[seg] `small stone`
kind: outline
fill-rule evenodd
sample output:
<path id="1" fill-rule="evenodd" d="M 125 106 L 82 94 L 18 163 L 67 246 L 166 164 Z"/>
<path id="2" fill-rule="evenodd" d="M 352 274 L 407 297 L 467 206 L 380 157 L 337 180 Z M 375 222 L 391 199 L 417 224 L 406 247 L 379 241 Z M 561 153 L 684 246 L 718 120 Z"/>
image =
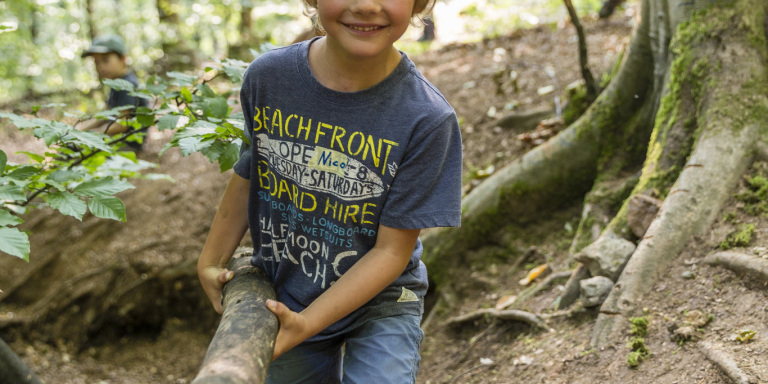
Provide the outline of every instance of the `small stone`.
<path id="1" fill-rule="evenodd" d="M 689 271 L 684 271 L 681 275 L 683 279 L 687 279 L 687 280 L 695 278 L 693 272 Z"/>
<path id="2" fill-rule="evenodd" d="M 614 285 L 612 280 L 603 276 L 598 276 L 587 279 L 581 280 L 580 283 L 582 305 L 587 308 L 600 305 L 606 299 Z"/>
<path id="3" fill-rule="evenodd" d="M 662 201 L 646 195 L 641 194 L 637 194 L 630 197 L 627 204 L 627 215 L 628 225 L 633 232 L 638 237 L 643 237 L 651 223 L 655 218 L 663 202 Z"/>

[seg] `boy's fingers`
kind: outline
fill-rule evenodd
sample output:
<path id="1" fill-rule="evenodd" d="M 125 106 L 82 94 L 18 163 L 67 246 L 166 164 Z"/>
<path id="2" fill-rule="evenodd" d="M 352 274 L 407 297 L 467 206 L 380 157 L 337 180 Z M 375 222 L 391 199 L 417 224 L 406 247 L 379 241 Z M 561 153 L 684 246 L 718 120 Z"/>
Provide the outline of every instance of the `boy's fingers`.
<path id="1" fill-rule="evenodd" d="M 282 323 L 286 315 L 290 313 L 287 307 L 283 304 L 274 300 L 268 299 L 267 298 L 266 303 L 267 308 L 277 316 L 279 321 Z"/>
<path id="2" fill-rule="evenodd" d="M 223 272 L 218 275 L 218 281 L 222 283 L 225 283 L 232 279 L 234 275 L 234 271 L 230 271 L 224 270 Z"/>

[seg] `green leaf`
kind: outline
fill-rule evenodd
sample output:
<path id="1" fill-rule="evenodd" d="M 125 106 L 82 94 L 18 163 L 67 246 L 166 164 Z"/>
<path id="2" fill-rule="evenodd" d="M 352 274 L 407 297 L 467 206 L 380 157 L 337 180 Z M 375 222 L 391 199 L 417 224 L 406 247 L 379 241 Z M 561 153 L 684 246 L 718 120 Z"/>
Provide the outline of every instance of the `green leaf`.
<path id="1" fill-rule="evenodd" d="M 8 173 L 6 176 L 10 178 L 15 180 L 26 181 L 39 173 L 38 167 L 33 166 L 22 166 Z"/>
<path id="2" fill-rule="evenodd" d="M 183 156 L 187 156 L 193 153 L 198 152 L 210 146 L 214 141 L 209 139 L 204 139 L 200 137 L 187 137 L 179 140 L 178 145 L 181 150 Z"/>
<path id="3" fill-rule="evenodd" d="M 13 114 L 7 113 L 0 113 L 0 118 L 6 118 L 10 119 L 15 126 L 20 129 L 30 128 L 34 128 L 49 124 L 50 122 L 47 120 L 39 118 L 31 119 L 27 119 L 21 116 Z"/>
<path id="4" fill-rule="evenodd" d="M 26 200 L 26 196 L 22 188 L 13 184 L 6 184 L 0 186 L 0 200 L 22 201 Z"/>
<path id="5" fill-rule="evenodd" d="M 222 173 L 232 168 L 239 158 L 240 152 L 239 145 L 232 143 L 225 143 L 224 146 L 225 146 L 224 150 L 221 154 L 218 159 L 219 166 Z"/>
<path id="6" fill-rule="evenodd" d="M 67 133 L 67 129 L 64 127 L 55 126 L 51 125 L 45 125 L 34 129 L 34 135 L 38 138 L 43 139 L 46 145 L 49 146 L 61 139 L 61 137 Z"/>
<path id="7" fill-rule="evenodd" d="M 138 123 L 145 127 L 154 125 L 155 121 L 155 116 L 153 112 L 150 108 L 144 107 L 139 107 L 136 111 L 136 119 Z"/>
<path id="8" fill-rule="evenodd" d="M 226 74 L 233 82 L 237 83 L 242 81 L 244 73 L 248 65 L 249 64 L 239 60 L 232 59 L 228 59 L 222 63 Z"/>
<path id="9" fill-rule="evenodd" d="M 50 206 L 65 215 L 72 216 L 82 221 L 82 217 L 86 212 L 86 203 L 73 193 L 63 192 L 57 192 L 47 194 L 47 201 Z"/>
<path id="10" fill-rule="evenodd" d="M 186 103 L 191 103 L 192 101 L 192 95 L 189 89 L 185 87 L 182 87 L 181 90 L 181 95 L 183 99 Z"/>
<path id="11" fill-rule="evenodd" d="M 91 180 L 81 184 L 74 188 L 73 193 L 82 196 L 87 196 L 108 197 L 125 190 L 134 188 L 134 186 L 128 182 L 115 179 L 111 177 L 107 177 L 95 180 Z"/>
<path id="12" fill-rule="evenodd" d="M 126 91 L 131 92 L 135 90 L 135 88 L 133 84 L 127 80 L 118 78 L 119 79 L 102 79 L 103 83 L 108 86 L 112 89 L 118 91 Z"/>
<path id="13" fill-rule="evenodd" d="M 164 80 L 156 76 L 152 76 L 146 80 L 145 86 L 147 91 L 154 95 L 162 95 L 166 89 L 167 85 Z"/>
<path id="14" fill-rule="evenodd" d="M 18 217 L 3 209 L 0 209 L 0 227 L 7 226 L 12 226 L 21 224 L 24 221 Z"/>
<path id="15" fill-rule="evenodd" d="M 158 119 L 157 127 L 159 131 L 171 129 L 175 129 L 181 116 L 177 115 L 165 115 Z"/>
<path id="16" fill-rule="evenodd" d="M 39 154 L 34 153 L 26 151 L 21 151 L 19 152 L 15 152 L 18 154 L 22 154 L 26 155 L 32 160 L 38 163 L 42 163 L 45 159 L 45 157 Z"/>
<path id="17" fill-rule="evenodd" d="M 97 217 L 107 219 L 111 219 L 119 221 L 126 221 L 125 207 L 123 203 L 120 199 L 113 196 L 109 196 L 105 197 L 94 197 L 88 200 L 88 207 L 92 214 Z"/>
<path id="18" fill-rule="evenodd" d="M 73 181 L 78 180 L 84 177 L 84 174 L 81 172 L 69 170 L 62 169 L 58 169 L 51 173 L 47 178 L 61 184 Z"/>
<path id="19" fill-rule="evenodd" d="M 206 99 L 203 105 L 205 114 L 209 116 L 217 118 L 222 119 L 226 117 L 229 111 L 229 107 L 227 101 L 224 97 L 220 96 L 215 98 L 210 99 Z"/>
<path id="20" fill-rule="evenodd" d="M 0 227 L 0 251 L 7 253 L 7 254 L 21 258 L 26 261 L 29 261 L 29 255 L 30 249 L 29 240 L 27 234 L 18 230 L 19 229 L 14 228 Z"/>
<path id="21" fill-rule="evenodd" d="M 1 176 L 4 172 L 7 162 L 7 156 L 5 152 L 1 150 L 0 151 L 0 174 Z"/>
<path id="22" fill-rule="evenodd" d="M 200 90 L 203 97 L 206 98 L 212 98 L 216 97 L 216 95 L 214 91 L 208 85 L 203 83 L 204 84 L 199 84 L 194 87 L 199 90 Z"/>
<path id="23" fill-rule="evenodd" d="M 113 150 L 104 141 L 105 135 L 93 132 L 70 130 L 61 140 L 65 143 L 71 143 L 80 146 L 84 145 L 90 148 L 98 149 L 106 152 L 110 152 Z"/>
<path id="24" fill-rule="evenodd" d="M 178 72 L 168 72 L 166 75 L 170 78 L 175 79 L 171 83 L 181 86 L 192 86 L 198 80 L 196 77 L 188 75 Z"/>

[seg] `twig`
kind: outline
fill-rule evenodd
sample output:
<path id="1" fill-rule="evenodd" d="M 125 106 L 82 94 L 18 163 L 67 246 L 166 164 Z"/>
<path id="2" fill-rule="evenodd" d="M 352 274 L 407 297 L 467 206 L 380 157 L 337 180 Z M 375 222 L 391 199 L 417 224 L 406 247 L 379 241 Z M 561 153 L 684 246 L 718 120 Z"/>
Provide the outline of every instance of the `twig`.
<path id="1" fill-rule="evenodd" d="M 585 81 L 585 85 L 587 90 L 587 96 L 590 102 L 594 100 L 599 92 L 593 76 L 589 67 L 587 51 L 586 39 L 583 27 L 579 19 L 571 0 L 563 0 L 568 10 L 571 20 L 577 32 L 578 37 L 579 57 L 582 75 Z"/>
<path id="2" fill-rule="evenodd" d="M 736 384 L 749 384 L 749 380 L 746 374 L 738 367 L 733 359 L 728 355 L 713 346 L 709 343 L 707 341 L 699 343 L 698 347 L 701 352 Z"/>
<path id="3" fill-rule="evenodd" d="M 535 295 L 541 291 L 548 288 L 549 286 L 557 280 L 562 279 L 569 278 L 574 271 L 563 271 L 559 272 L 550 274 L 547 278 L 537 285 L 525 291 L 518 296 L 512 305 L 516 307 L 523 303 L 526 300 Z"/>
<path id="4" fill-rule="evenodd" d="M 540 316 L 529 312 L 518 310 L 504 310 L 500 311 L 495 309 L 487 308 L 475 311 L 468 314 L 455 317 L 448 320 L 445 324 L 448 325 L 455 325 L 471 321 L 486 316 L 493 318 L 504 320 L 513 320 L 523 322 L 551 333 L 552 329 L 548 327 Z"/>
<path id="5" fill-rule="evenodd" d="M 547 320 L 554 318 L 561 317 L 570 317 L 578 313 L 585 312 L 585 307 L 584 309 L 581 305 L 577 305 L 569 309 L 556 311 L 557 312 L 540 314 L 539 316 L 544 319 Z"/>

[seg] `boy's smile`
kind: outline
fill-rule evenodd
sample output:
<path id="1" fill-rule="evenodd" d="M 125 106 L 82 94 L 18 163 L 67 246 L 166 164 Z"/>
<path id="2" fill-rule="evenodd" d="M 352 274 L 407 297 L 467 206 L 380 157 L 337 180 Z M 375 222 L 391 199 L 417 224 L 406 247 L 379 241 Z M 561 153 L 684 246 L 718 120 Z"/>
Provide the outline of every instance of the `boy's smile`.
<path id="1" fill-rule="evenodd" d="M 414 5 L 414 0 L 318 0 L 317 7 L 320 21 L 327 34 L 329 46 L 335 49 L 336 53 L 351 59 L 385 59 L 393 54 L 392 44 L 401 37 L 408 27 L 412 16 Z"/>

